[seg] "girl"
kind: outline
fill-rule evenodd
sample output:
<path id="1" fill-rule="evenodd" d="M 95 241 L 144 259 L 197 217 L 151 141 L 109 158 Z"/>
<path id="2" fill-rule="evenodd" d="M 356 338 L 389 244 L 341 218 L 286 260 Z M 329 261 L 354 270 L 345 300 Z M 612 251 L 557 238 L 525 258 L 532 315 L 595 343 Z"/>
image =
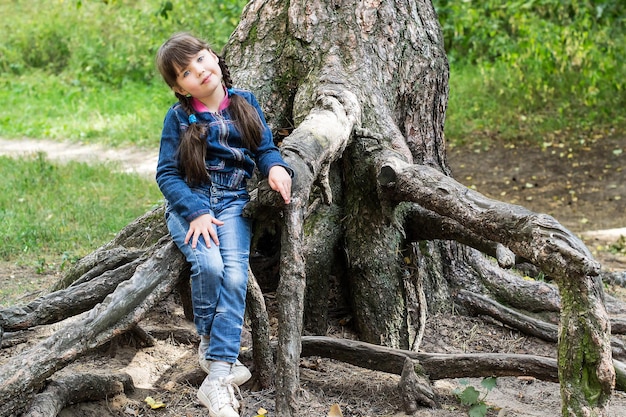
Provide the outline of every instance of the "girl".
<path id="1" fill-rule="evenodd" d="M 246 184 L 256 165 L 263 176 L 267 176 L 270 187 L 280 193 L 286 205 L 290 202 L 292 176 L 293 172 L 282 159 L 255 96 L 249 91 L 233 88 L 229 71 L 224 61 L 203 41 L 187 33 L 173 35 L 159 48 L 156 59 L 158 70 L 179 101 L 167 111 L 162 130 L 156 180 L 166 200 L 166 222 L 172 238 L 191 265 L 191 281 L 194 321 L 201 340 L 199 348 L 200 365 L 208 374 L 198 392 L 199 401 L 208 408 L 211 417 L 237 417 L 239 405 L 234 393 L 236 386 L 250 378 L 250 372 L 237 360 L 244 314 L 251 229 L 250 220 L 242 216 L 242 209 L 249 200 Z"/>

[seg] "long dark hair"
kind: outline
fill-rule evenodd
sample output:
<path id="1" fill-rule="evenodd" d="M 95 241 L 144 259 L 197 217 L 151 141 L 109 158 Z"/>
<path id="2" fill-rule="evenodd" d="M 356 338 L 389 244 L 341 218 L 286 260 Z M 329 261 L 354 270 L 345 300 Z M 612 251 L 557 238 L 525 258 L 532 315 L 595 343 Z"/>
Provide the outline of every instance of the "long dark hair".
<path id="1" fill-rule="evenodd" d="M 165 82 L 172 88 L 177 87 L 177 71 L 181 68 L 185 68 L 196 54 L 204 49 L 212 51 L 209 45 L 200 39 L 188 33 L 179 33 L 172 36 L 159 48 L 156 58 L 156 65 Z M 178 151 L 178 157 L 186 179 L 190 184 L 197 185 L 208 180 L 205 162 L 207 145 L 206 140 L 206 125 L 199 123 L 190 123 L 188 129 L 182 133 Z M 254 152 L 260 144 L 262 136 L 263 126 L 255 108 L 242 97 L 233 93 L 230 98 L 229 112 L 236 128 L 241 134 L 244 146 Z M 222 81 L 227 89 L 232 88 L 232 81 L 229 69 L 222 57 L 216 54 L 223 77 Z M 175 92 L 175 95 L 188 116 L 195 113 L 190 97 Z"/>

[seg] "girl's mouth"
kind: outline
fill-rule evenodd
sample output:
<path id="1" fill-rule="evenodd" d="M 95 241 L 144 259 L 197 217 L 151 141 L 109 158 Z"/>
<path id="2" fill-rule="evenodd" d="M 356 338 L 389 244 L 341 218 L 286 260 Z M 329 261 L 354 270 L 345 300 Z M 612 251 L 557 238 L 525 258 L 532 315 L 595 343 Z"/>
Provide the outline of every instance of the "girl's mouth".
<path id="1" fill-rule="evenodd" d="M 202 85 L 203 84 L 209 83 L 208 82 L 211 77 L 210 73 L 209 75 L 205 77 L 202 81 Z"/>

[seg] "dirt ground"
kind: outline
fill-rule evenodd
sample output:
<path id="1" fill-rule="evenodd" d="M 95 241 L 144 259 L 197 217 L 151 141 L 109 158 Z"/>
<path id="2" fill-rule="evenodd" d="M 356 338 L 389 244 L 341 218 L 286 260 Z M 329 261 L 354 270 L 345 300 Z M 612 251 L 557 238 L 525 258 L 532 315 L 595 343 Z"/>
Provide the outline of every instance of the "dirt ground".
<path id="1" fill-rule="evenodd" d="M 626 270 L 626 256 L 610 253 L 611 244 L 617 248 L 620 235 L 626 235 L 626 172 L 623 168 L 626 148 L 626 135 L 614 135 L 583 138 L 575 148 L 564 147 L 555 139 L 544 141 L 544 146 L 494 145 L 488 148 L 477 144 L 448 149 L 449 164 L 456 179 L 491 198 L 522 205 L 534 211 L 548 213 L 581 237 L 606 270 L 621 271 Z M 112 370 L 131 374 L 136 390 L 97 402 L 76 404 L 63 410 L 60 415 L 93 417 L 116 416 L 207 416 L 208 412 L 196 401 L 195 392 L 203 377 L 195 358 L 197 339 L 192 325 L 183 319 L 183 313 L 174 299 L 169 299 L 140 324 L 157 338 L 156 346 L 140 348 L 131 343 L 122 343 L 115 349 L 97 352 L 66 368 L 64 372 Z M 404 416 L 397 389 L 398 377 L 318 358 L 304 358 L 301 363 L 301 393 L 300 416 L 326 416 L 332 404 L 339 404 L 344 416 L 361 417 Z M 459 403 L 453 391 L 471 385 L 486 395 L 485 400 L 489 407 L 488 416 L 560 416 L 560 397 L 558 384 L 526 378 L 497 378 L 497 386 L 488 393 L 480 384 L 480 379 L 434 381 L 433 386 L 442 407 L 438 409 L 422 408 L 412 415 L 439 417 L 468 416 L 467 408 Z M 526 353 L 555 357 L 555 346 L 523 335 L 492 320 L 456 315 L 452 312 L 430 317 L 421 351 L 438 353 L 485 352 Z M 260 407 L 266 409 L 268 416 L 275 416 L 272 390 L 258 390 L 253 382 L 242 387 L 243 417 L 255 417 Z M 626 416 L 626 394 L 616 391 L 610 406 L 610 416 Z M 126 154 L 121 169 L 132 170 L 156 155 L 137 152 L 135 161 Z M 351 331 L 337 322 L 332 328 L 332 335 L 352 337 Z M 0 362 L 28 346 L 24 345 L 0 350 Z M 46 142 L 31 141 L 28 148 L 23 142 L 16 154 L 36 146 L 38 150 L 46 151 Z M 6 265 L 0 273 L 0 284 L 17 273 Z M 166 406 L 152 410 L 144 401 L 148 395 Z M 51 148 L 49 156 L 63 160 L 69 156 Z M 0 153 L 11 153 L 6 141 L 0 140 Z M 35 337 L 44 337 L 47 329 L 40 329 Z M 619 289 L 608 286 L 607 293 L 614 293 Z M 87 155 L 99 154 L 91 148 Z M 153 175 L 148 169 L 139 173 Z M 250 364 L 244 351 L 243 361 Z M 116 159 L 109 151 L 108 159 Z M 243 343 L 249 347 L 249 337 Z M 76 147 L 67 145 L 69 152 Z"/>

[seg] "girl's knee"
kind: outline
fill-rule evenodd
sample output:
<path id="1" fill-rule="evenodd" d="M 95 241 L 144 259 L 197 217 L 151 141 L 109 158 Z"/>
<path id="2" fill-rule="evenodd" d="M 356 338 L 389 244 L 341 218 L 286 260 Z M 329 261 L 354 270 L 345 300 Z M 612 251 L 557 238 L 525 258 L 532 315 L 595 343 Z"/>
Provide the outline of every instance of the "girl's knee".
<path id="1" fill-rule="evenodd" d="M 210 279 L 214 279 L 219 280 L 224 276 L 224 264 L 220 261 L 216 260 L 212 262 L 207 260 L 207 258 L 196 258 L 195 262 L 191 262 L 192 277 L 195 276 L 206 277 Z"/>

